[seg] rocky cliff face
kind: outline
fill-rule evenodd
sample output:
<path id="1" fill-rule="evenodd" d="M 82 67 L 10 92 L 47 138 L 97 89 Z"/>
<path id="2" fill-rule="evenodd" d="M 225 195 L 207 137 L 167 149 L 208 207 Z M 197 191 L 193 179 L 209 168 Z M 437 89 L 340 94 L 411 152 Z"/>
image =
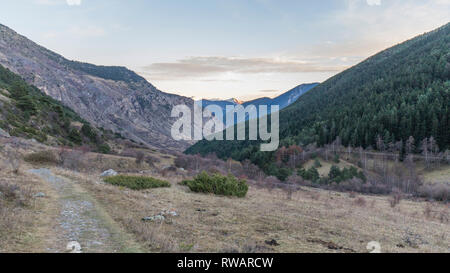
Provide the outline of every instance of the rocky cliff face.
<path id="1" fill-rule="evenodd" d="M 193 107 L 194 103 L 191 99 L 176 95 L 161 92 L 143 78 L 131 71 L 123 67 L 113 67 L 97 66 L 68 60 L 61 56 L 40 46 L 3 25 L 0 25 L 0 64 L 23 77 L 30 84 L 34 85 L 50 96 L 60 101 L 78 113 L 85 119 L 100 127 L 118 132 L 127 137 L 156 148 L 163 148 L 173 150 L 183 150 L 193 143 L 174 141 L 171 136 L 170 130 L 174 121 L 170 116 L 173 105 L 183 104 Z"/>

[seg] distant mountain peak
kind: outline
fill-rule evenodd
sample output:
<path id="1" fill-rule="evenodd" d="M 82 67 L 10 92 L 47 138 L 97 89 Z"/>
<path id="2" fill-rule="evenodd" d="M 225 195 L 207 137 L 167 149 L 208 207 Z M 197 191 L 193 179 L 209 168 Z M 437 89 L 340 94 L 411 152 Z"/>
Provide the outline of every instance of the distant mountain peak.
<path id="1" fill-rule="evenodd" d="M 259 116 L 259 107 L 264 105 L 268 106 L 270 112 L 272 108 L 270 106 L 278 106 L 280 110 L 284 109 L 298 100 L 302 96 L 309 91 L 320 84 L 318 83 L 310 83 L 306 84 L 302 84 L 286 92 L 275 98 L 263 97 L 249 101 L 243 101 L 233 98 L 227 100 L 213 99 L 208 100 L 206 99 L 196 101 L 196 105 L 200 105 L 204 108 L 213 105 L 218 106 L 222 109 L 224 119 L 226 115 L 230 110 L 227 106 L 233 106 L 242 105 L 243 107 L 247 107 L 251 105 L 256 106 Z M 241 122 L 245 120 L 235 120 L 235 122 Z M 247 115 L 246 119 L 249 117 Z"/>
<path id="2" fill-rule="evenodd" d="M 231 98 L 225 101 L 240 105 L 245 103 L 244 102 L 244 101 L 239 100 L 235 98 Z"/>

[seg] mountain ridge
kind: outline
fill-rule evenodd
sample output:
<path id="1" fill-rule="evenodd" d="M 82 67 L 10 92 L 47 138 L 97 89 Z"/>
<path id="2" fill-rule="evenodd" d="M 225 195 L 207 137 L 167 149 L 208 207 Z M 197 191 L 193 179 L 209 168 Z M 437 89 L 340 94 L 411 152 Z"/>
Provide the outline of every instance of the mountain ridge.
<path id="1" fill-rule="evenodd" d="M 338 137 L 342 144 L 347 146 L 396 150 L 400 152 L 405 150 L 406 143 L 410 143 L 411 152 L 421 152 L 423 147 L 444 150 L 450 148 L 450 65 L 450 22 L 440 28 L 387 49 L 340 73 L 324 82 L 280 112 L 280 146 L 303 145 L 316 143 L 321 146 L 334 142 Z M 274 164 L 274 153 L 258 152 L 260 142 L 244 141 L 213 142 L 200 141 L 185 152 L 193 154 L 206 154 L 214 152 L 221 158 L 233 158 L 237 160 L 249 159 L 271 174 L 277 175 L 277 170 Z"/>
<path id="2" fill-rule="evenodd" d="M 301 84 L 290 90 L 274 98 L 265 97 L 259 98 L 249 101 L 240 101 L 234 98 L 226 100 L 200 100 L 195 102 L 199 105 L 202 103 L 202 107 L 204 108 L 211 105 L 216 105 L 223 109 L 223 117 L 225 118 L 227 113 L 226 108 L 228 106 L 236 106 L 241 105 L 245 107 L 252 105 L 256 106 L 259 116 L 259 106 L 264 105 L 268 106 L 269 114 L 271 110 L 271 106 L 275 105 L 279 106 L 280 111 L 281 110 L 287 107 L 299 99 L 303 95 L 311 90 L 320 83 L 304 83 L 306 84 Z M 235 120 L 235 123 L 242 122 L 241 120 Z"/>
<path id="3" fill-rule="evenodd" d="M 79 114 L 85 119 L 97 126 L 120 133 L 129 138 L 139 142 L 144 143 L 153 148 L 160 148 L 179 151 L 188 147 L 192 142 L 182 142 L 173 140 L 171 136 L 171 124 L 176 119 L 171 118 L 171 108 L 175 105 L 183 104 L 194 108 L 194 101 L 189 98 L 163 92 L 134 72 L 124 67 L 112 66 L 101 66 L 69 60 L 58 54 L 39 45 L 4 25 L 0 25 L 0 64 L 22 77 L 27 83 L 35 86 L 51 97 L 61 102 Z"/>

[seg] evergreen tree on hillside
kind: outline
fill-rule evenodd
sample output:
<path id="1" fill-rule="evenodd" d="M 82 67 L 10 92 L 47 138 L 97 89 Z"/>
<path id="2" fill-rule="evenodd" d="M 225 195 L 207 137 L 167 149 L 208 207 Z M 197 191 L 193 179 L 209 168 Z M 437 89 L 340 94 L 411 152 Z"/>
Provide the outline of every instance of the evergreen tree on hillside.
<path id="1" fill-rule="evenodd" d="M 433 137 L 437 146 L 442 152 L 450 147 L 450 23 L 438 29 L 386 50 L 335 76 L 311 90 L 295 103 L 280 112 L 280 147 L 294 145 L 316 143 L 320 146 L 332 143 L 339 137 L 342 145 L 357 147 L 376 147 L 380 150 L 386 151 L 395 149 L 401 151 L 394 143 L 404 142 L 406 154 L 421 152 L 415 148 L 422 139 Z M 258 153 L 260 141 L 200 141 L 185 152 L 192 154 L 203 154 L 216 153 L 221 158 L 232 157 L 237 160 L 249 159 L 255 164 L 267 170 L 271 163 L 275 161 L 275 153 Z"/>

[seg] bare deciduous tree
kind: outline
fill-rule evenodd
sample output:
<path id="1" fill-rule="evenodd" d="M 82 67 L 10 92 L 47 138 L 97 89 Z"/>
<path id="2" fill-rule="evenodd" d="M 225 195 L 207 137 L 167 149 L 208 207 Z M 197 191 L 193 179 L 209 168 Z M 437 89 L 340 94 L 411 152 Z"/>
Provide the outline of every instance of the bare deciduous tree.
<path id="1" fill-rule="evenodd" d="M 139 151 L 136 154 L 136 164 L 141 165 L 143 162 L 145 158 L 145 154 L 143 152 Z"/>
<path id="2" fill-rule="evenodd" d="M 421 150 L 424 157 L 425 157 L 426 167 L 429 168 L 429 161 L 430 147 L 428 138 L 426 138 L 422 140 L 421 145 Z"/>

